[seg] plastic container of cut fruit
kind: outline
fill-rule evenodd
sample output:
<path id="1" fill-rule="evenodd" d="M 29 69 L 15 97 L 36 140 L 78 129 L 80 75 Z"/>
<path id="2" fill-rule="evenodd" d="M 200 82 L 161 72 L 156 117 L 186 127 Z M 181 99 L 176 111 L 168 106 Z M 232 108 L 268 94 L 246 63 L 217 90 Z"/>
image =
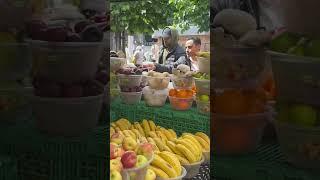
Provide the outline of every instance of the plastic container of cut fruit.
<path id="1" fill-rule="evenodd" d="M 210 74 L 210 58 L 198 57 L 199 72 L 206 73 L 206 74 Z"/>
<path id="2" fill-rule="evenodd" d="M 123 103 L 133 105 L 131 104 L 136 104 L 140 102 L 142 97 L 142 91 L 140 92 L 120 92 L 120 97 Z"/>
<path id="3" fill-rule="evenodd" d="M 120 74 L 117 76 L 119 81 L 119 86 L 122 87 L 139 87 L 141 85 L 142 79 L 142 75 L 128 75 Z"/>
<path id="4" fill-rule="evenodd" d="M 187 173 L 186 167 L 185 169 L 182 165 L 181 167 L 181 171 L 182 169 L 181 174 L 181 175 L 177 177 L 173 178 L 165 178 L 157 177 L 156 180 L 181 180 L 186 177 Z"/>
<path id="5" fill-rule="evenodd" d="M 101 95 L 94 96 L 74 98 L 51 98 L 35 96 L 32 97 L 32 104 L 33 110 L 35 117 L 36 127 L 41 131 L 51 135 L 58 136 L 79 136 L 85 134 L 97 125 L 103 101 L 104 94 L 99 94 Z"/>
<path id="6" fill-rule="evenodd" d="M 28 120 L 31 116 L 31 109 L 29 105 L 29 98 L 33 91 L 33 87 L 22 87 L 12 86 L 9 88 L 0 87 L 0 126 L 6 126 L 15 125 L 24 121 Z"/>
<path id="7" fill-rule="evenodd" d="M 307 104 L 319 106 L 320 104 L 318 100 L 320 97 L 319 90 L 320 92 L 320 80 L 319 73 L 320 63 L 319 58 L 305 57 L 291 55 L 269 51 L 268 53 L 270 56 L 272 65 L 272 69 L 277 89 L 277 99 L 286 101 L 287 100 L 291 100 L 293 99 Z"/>
<path id="8" fill-rule="evenodd" d="M 212 80 L 217 88 L 228 88 L 251 87 L 255 87 L 260 84 L 260 79 L 264 71 L 266 64 L 266 54 L 264 48 L 244 47 L 232 47 L 226 48 L 222 47 L 218 47 L 214 49 L 212 64 L 211 74 L 214 78 Z"/>
<path id="9" fill-rule="evenodd" d="M 320 127 L 303 127 L 298 125 L 292 124 L 286 122 L 282 122 L 276 121 L 276 128 L 280 146 L 281 149 L 284 154 L 289 162 L 298 167 L 301 168 L 313 170 L 319 170 L 320 156 L 319 152 L 320 150 Z"/>
<path id="10" fill-rule="evenodd" d="M 206 95 L 210 95 L 210 80 L 204 79 L 195 78 L 195 82 L 197 94 Z"/>
<path id="11" fill-rule="evenodd" d="M 188 98 L 180 98 L 172 96 L 169 96 L 170 103 L 172 108 L 176 110 L 184 111 L 185 110 L 189 110 L 191 107 L 193 103 L 194 99 L 194 97 L 193 96 Z"/>
<path id="12" fill-rule="evenodd" d="M 94 79 L 105 43 L 103 42 L 52 42 L 33 40 L 27 40 L 31 45 L 33 60 L 33 73 L 38 76 L 59 82 L 67 83 L 80 81 Z"/>
<path id="13" fill-rule="evenodd" d="M 132 168 L 128 169 L 124 169 L 121 171 L 122 179 L 123 180 L 128 180 L 133 179 L 140 180 L 144 180 L 151 162 L 152 162 L 154 158 L 154 154 L 153 153 L 151 157 L 147 157 L 148 159 L 148 160 L 143 166 L 139 167 Z M 131 176 L 134 176 L 134 178 L 131 178 Z"/>
<path id="14" fill-rule="evenodd" d="M 194 79 L 191 75 L 191 77 L 178 77 L 173 75 L 171 78 L 171 79 L 173 83 L 173 87 L 176 89 L 192 89 L 192 88 L 194 85 Z"/>
<path id="15" fill-rule="evenodd" d="M 170 81 L 170 77 L 154 77 L 148 76 L 147 79 L 149 87 L 156 90 L 160 90 L 167 89 Z"/>
<path id="16" fill-rule="evenodd" d="M 202 159 L 198 162 L 197 162 L 190 164 L 186 164 L 182 166 L 186 169 L 187 173 L 185 177 L 183 178 L 188 178 L 186 179 L 192 178 L 198 175 L 200 169 L 201 163 L 202 165 L 205 159 L 203 156 Z"/>
<path id="17" fill-rule="evenodd" d="M 122 66 L 126 64 L 126 59 L 124 58 L 110 57 L 110 70 L 113 72 L 115 72 L 119 70 Z"/>
<path id="18" fill-rule="evenodd" d="M 1 85 L 4 81 L 14 81 L 18 79 L 22 79 L 28 76 L 32 66 L 32 62 L 30 50 L 28 44 L 24 43 L 0 43 L 0 81 Z"/>
<path id="19" fill-rule="evenodd" d="M 158 107 L 164 106 L 166 102 L 168 95 L 168 89 L 160 90 L 151 89 L 149 86 L 145 86 L 147 87 L 143 88 L 143 95 L 145 103 L 149 106 Z"/>
<path id="20" fill-rule="evenodd" d="M 198 112 L 199 112 L 203 114 L 210 114 L 210 101 L 206 102 L 202 101 L 197 98 L 196 99 L 197 108 Z"/>
<path id="21" fill-rule="evenodd" d="M 272 115 L 269 110 L 263 113 L 253 114 L 238 116 L 225 115 L 217 114 L 213 114 L 214 119 L 212 133 L 214 138 L 213 146 L 213 150 L 216 154 L 225 155 L 234 155 L 245 154 L 250 153 L 255 151 L 260 142 L 263 135 L 263 131 L 267 123 L 272 120 Z"/>

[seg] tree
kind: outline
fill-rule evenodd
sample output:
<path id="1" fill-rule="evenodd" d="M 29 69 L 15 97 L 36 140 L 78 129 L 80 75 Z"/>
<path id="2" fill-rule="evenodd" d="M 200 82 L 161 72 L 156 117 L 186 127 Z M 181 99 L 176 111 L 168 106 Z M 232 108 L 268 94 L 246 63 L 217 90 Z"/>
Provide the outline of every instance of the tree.
<path id="1" fill-rule="evenodd" d="M 175 7 L 175 10 L 173 20 L 173 24 L 178 27 L 182 29 L 182 31 L 189 29 L 190 26 L 193 25 L 197 26 L 199 28 L 199 32 L 203 32 L 211 30 L 210 29 L 210 1 L 208 0 L 187 0 L 189 1 L 183 0 L 169 0 L 169 5 Z"/>
<path id="2" fill-rule="evenodd" d="M 128 0 L 124 2 L 110 2 L 111 14 L 111 30 L 114 32 L 119 32 L 126 31 L 130 34 L 137 33 L 151 34 L 153 31 L 161 29 L 168 25 L 172 25 L 180 28 L 183 30 L 187 30 L 192 24 L 198 27 L 200 32 L 209 31 L 210 13 L 209 4 L 209 0 L 152 0 L 148 0 L 132 1 Z"/>

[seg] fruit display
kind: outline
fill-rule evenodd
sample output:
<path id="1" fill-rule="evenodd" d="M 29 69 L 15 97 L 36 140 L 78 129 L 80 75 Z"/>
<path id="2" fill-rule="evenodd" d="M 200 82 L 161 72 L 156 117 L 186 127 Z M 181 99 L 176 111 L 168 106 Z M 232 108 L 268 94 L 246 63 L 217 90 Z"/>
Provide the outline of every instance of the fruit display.
<path id="1" fill-rule="evenodd" d="M 169 97 L 170 103 L 172 108 L 176 110 L 186 110 L 190 109 L 193 103 L 194 99 L 194 93 L 192 90 L 178 89 L 180 90 L 174 89 L 170 89 L 169 93 Z"/>
<path id="2" fill-rule="evenodd" d="M 166 72 L 162 73 L 157 72 L 153 71 L 149 71 L 148 74 L 147 78 L 148 86 L 152 89 L 158 90 L 162 90 L 168 88 L 168 87 L 170 80 L 169 73 Z"/>
<path id="3" fill-rule="evenodd" d="M 182 64 L 180 65 L 178 65 L 176 69 L 175 67 L 172 71 L 173 75 L 172 75 L 171 79 L 173 83 L 173 87 L 176 89 L 192 89 L 192 88 L 194 85 L 194 80 L 192 76 L 194 73 L 195 72 L 191 71 L 190 67 L 186 65 Z"/>
<path id="4" fill-rule="evenodd" d="M 186 169 L 192 167 L 199 172 L 199 168 L 195 167 L 194 164 L 201 164 L 204 159 L 203 153 L 210 152 L 210 138 L 205 134 L 201 132 L 198 132 L 194 134 L 190 133 L 184 133 L 179 137 L 173 129 L 169 129 L 156 125 L 154 121 L 145 119 L 140 122 L 134 122 L 132 123 L 126 119 L 120 119 L 111 123 L 110 132 L 110 140 L 112 144 L 120 145 L 121 143 L 124 149 L 135 150 L 139 153 L 139 148 L 137 148 L 137 144 L 141 144 L 145 145 L 144 152 L 154 150 L 154 158 L 150 164 L 149 169 L 155 173 L 157 178 L 165 179 L 172 178 L 176 178 L 182 175 Z M 109 155 L 113 158 L 121 156 L 125 150 L 119 149 L 116 151 L 110 151 L 116 153 Z M 187 172 L 186 176 L 188 176 Z"/>
<path id="5" fill-rule="evenodd" d="M 146 105 L 151 106 L 160 107 L 165 105 L 168 95 L 168 89 L 161 90 L 157 90 L 153 89 L 149 86 L 147 86 L 143 88 L 143 94 L 144 100 L 146 104 Z"/>
<path id="6" fill-rule="evenodd" d="M 197 108 L 200 113 L 209 114 L 210 112 L 210 96 L 206 95 L 201 95 L 199 96 L 198 96 L 196 100 Z"/>
<path id="7" fill-rule="evenodd" d="M 265 91 L 261 88 L 257 88 L 253 89 L 234 89 L 214 90 L 216 91 L 213 97 L 214 106 L 213 112 L 216 113 L 227 115 L 231 115 L 235 116 L 240 115 L 245 115 L 265 112 L 267 104 L 267 99 Z"/>

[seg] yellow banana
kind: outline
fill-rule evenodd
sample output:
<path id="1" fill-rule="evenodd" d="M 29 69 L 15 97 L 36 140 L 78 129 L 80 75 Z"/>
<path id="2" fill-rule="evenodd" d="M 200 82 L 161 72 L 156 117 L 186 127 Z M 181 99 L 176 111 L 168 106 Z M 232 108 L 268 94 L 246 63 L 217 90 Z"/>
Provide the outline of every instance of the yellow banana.
<path id="1" fill-rule="evenodd" d="M 167 140 L 174 140 L 175 139 L 172 135 L 167 129 L 163 128 L 161 128 L 162 134 L 164 134 L 166 136 Z"/>
<path id="2" fill-rule="evenodd" d="M 181 144 L 177 144 L 176 147 L 186 158 L 190 163 L 194 163 L 197 162 L 196 157 L 190 150 L 183 145 Z"/>
<path id="3" fill-rule="evenodd" d="M 159 137 L 160 137 L 162 141 L 166 144 L 166 143 L 168 140 L 165 135 L 161 132 L 161 129 L 160 131 L 156 131 L 156 132 L 158 136 Z"/>
<path id="4" fill-rule="evenodd" d="M 148 123 L 149 121 L 150 130 L 152 131 L 156 131 L 156 126 L 154 122 L 155 121 L 149 120 Z"/>
<path id="5" fill-rule="evenodd" d="M 164 147 L 164 151 L 168 151 L 169 152 L 174 153 L 166 144 Z"/>
<path id="6" fill-rule="evenodd" d="M 116 132 L 121 132 L 121 129 L 118 127 L 115 128 Z"/>
<path id="7" fill-rule="evenodd" d="M 160 151 L 164 151 L 165 149 L 165 145 L 160 138 L 153 138 L 153 139 L 156 143 L 156 144 Z"/>
<path id="8" fill-rule="evenodd" d="M 205 140 L 209 145 L 210 143 L 210 139 L 206 134 L 201 132 L 197 132 L 196 134 L 195 132 L 195 135 L 200 137 Z"/>
<path id="9" fill-rule="evenodd" d="M 160 126 L 156 126 L 156 130 L 160 130 L 162 127 Z"/>
<path id="10" fill-rule="evenodd" d="M 132 137 L 136 140 L 137 138 L 136 134 L 132 131 L 131 130 L 127 130 Z"/>
<path id="11" fill-rule="evenodd" d="M 138 140 L 140 137 L 142 137 L 142 136 L 138 130 L 137 129 L 133 129 L 131 130 L 136 136 Z"/>
<path id="12" fill-rule="evenodd" d="M 173 167 L 177 174 L 177 175 L 181 175 L 181 171 L 182 171 L 181 165 L 179 160 L 176 156 L 176 155 L 172 153 L 167 151 L 162 151 L 164 152 L 160 152 L 158 155 L 167 162 Z"/>
<path id="13" fill-rule="evenodd" d="M 184 141 L 188 144 L 192 144 L 190 145 L 196 149 L 196 150 L 195 154 L 197 158 L 197 161 L 200 161 L 202 158 L 202 154 L 203 156 L 202 152 L 202 148 L 199 149 L 195 144 L 194 142 L 189 139 L 186 138 L 182 140 Z"/>
<path id="14" fill-rule="evenodd" d="M 157 167 L 150 165 L 152 166 L 149 166 L 150 169 L 154 171 L 157 176 L 165 179 L 168 179 L 169 177 L 164 171 Z"/>
<path id="15" fill-rule="evenodd" d="M 149 136 L 153 138 L 157 138 L 158 136 L 155 131 L 150 131 L 149 134 Z"/>
<path id="16" fill-rule="evenodd" d="M 155 141 L 150 137 L 147 138 L 147 139 L 149 143 L 153 145 L 154 151 L 160 151 L 160 150 L 157 145 Z"/>
<path id="17" fill-rule="evenodd" d="M 127 137 L 132 137 L 130 133 L 129 134 L 128 130 L 124 130 L 122 131 L 126 138 Z"/>
<path id="18" fill-rule="evenodd" d="M 126 124 L 128 129 L 132 126 L 131 122 L 127 119 L 123 119 L 124 123 Z"/>
<path id="19" fill-rule="evenodd" d="M 127 130 L 127 124 L 123 121 L 121 119 L 115 122 L 115 123 L 123 132 L 123 130 Z"/>
<path id="20" fill-rule="evenodd" d="M 111 124 L 111 127 L 116 128 L 117 126 L 113 121 Z"/>
<path id="21" fill-rule="evenodd" d="M 114 134 L 115 133 L 115 129 L 112 127 L 110 127 L 110 135 Z"/>
<path id="22" fill-rule="evenodd" d="M 210 150 L 210 145 L 202 138 L 198 136 L 194 136 L 205 150 L 208 151 Z"/>
<path id="23" fill-rule="evenodd" d="M 143 129 L 139 123 L 137 122 L 135 122 L 134 125 L 138 131 L 139 131 L 142 136 L 146 137 L 146 136 Z"/>
<path id="24" fill-rule="evenodd" d="M 183 138 L 186 138 L 192 141 L 198 148 L 202 153 L 202 149 L 203 149 L 201 145 L 194 136 L 195 135 L 191 135 L 187 134 L 188 135 L 182 135 Z"/>
<path id="25" fill-rule="evenodd" d="M 146 137 L 141 136 L 140 138 L 139 136 L 139 142 L 142 144 L 148 142 L 148 139 L 147 141 Z"/>
<path id="26" fill-rule="evenodd" d="M 199 158 L 201 158 L 200 156 L 202 155 L 202 151 L 200 151 L 196 148 L 198 147 L 193 147 L 196 146 L 192 144 L 194 143 L 187 141 L 189 139 L 180 139 L 182 140 L 178 140 L 174 141 L 177 143 L 175 144 L 181 144 L 185 146 L 188 150 L 190 150 L 195 157 L 197 162 L 198 160 L 199 162 Z"/>
<path id="27" fill-rule="evenodd" d="M 122 135 L 124 137 L 126 137 L 124 133 L 122 131 L 118 131 L 118 133 Z"/>
<path id="28" fill-rule="evenodd" d="M 159 156 L 160 155 L 155 154 L 154 157 L 153 161 L 151 162 L 151 166 L 152 165 L 159 168 L 165 172 L 169 177 L 169 178 L 173 178 L 178 176 L 172 165 L 171 165 Z"/>
<path id="29" fill-rule="evenodd" d="M 172 129 L 168 129 L 168 131 L 172 134 L 175 139 L 177 138 L 177 136 L 176 132 Z"/>
<path id="30" fill-rule="evenodd" d="M 148 121 L 145 119 L 142 121 L 142 126 L 144 130 L 146 136 L 149 136 L 150 128 Z"/>
<path id="31" fill-rule="evenodd" d="M 175 146 L 177 145 L 173 142 L 171 141 L 169 141 L 168 140 L 167 145 L 173 152 L 174 153 L 180 155 L 184 156 L 183 155 L 179 150 L 177 150 Z"/>
<path id="32" fill-rule="evenodd" d="M 182 166 L 183 165 L 187 165 L 191 163 L 183 156 L 176 154 L 176 156 L 179 160 Z"/>

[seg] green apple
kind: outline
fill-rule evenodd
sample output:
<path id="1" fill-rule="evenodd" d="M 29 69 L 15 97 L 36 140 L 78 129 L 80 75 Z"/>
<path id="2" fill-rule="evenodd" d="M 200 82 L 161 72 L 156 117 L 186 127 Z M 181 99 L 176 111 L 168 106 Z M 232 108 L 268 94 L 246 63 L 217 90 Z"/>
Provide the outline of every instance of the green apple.
<path id="1" fill-rule="evenodd" d="M 110 175 L 110 180 L 122 180 L 122 177 L 119 171 L 113 170 L 111 170 Z"/>
<path id="2" fill-rule="evenodd" d="M 210 100 L 209 96 L 207 95 L 202 95 L 199 97 L 200 101 L 205 102 L 209 102 Z"/>
<path id="3" fill-rule="evenodd" d="M 289 118 L 294 122 L 301 125 L 306 126 L 313 126 L 316 124 L 317 120 L 317 112 L 312 106 L 299 104 L 300 105 L 292 105 L 294 106 L 290 107 L 290 111 Z"/>
<path id="4" fill-rule="evenodd" d="M 272 40 L 271 44 L 271 48 L 273 51 L 285 53 L 287 52 L 289 48 L 295 46 L 299 39 L 297 36 L 287 32 L 283 33 L 274 39 Z"/>
<path id="5" fill-rule="evenodd" d="M 135 167 L 140 167 L 147 163 L 148 161 L 148 160 L 145 156 L 141 155 L 137 155 L 137 161 L 135 165 Z"/>

